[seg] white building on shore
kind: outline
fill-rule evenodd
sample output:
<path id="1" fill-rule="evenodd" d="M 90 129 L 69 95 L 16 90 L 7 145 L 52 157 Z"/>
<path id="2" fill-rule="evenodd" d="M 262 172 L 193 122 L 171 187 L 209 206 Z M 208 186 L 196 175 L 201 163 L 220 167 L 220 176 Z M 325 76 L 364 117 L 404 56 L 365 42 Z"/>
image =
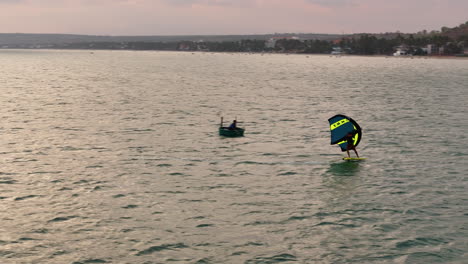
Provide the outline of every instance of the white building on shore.
<path id="1" fill-rule="evenodd" d="M 294 36 L 290 36 L 292 37 L 273 37 L 269 39 L 265 42 L 265 48 L 269 48 L 274 49 L 276 46 L 276 42 L 279 40 L 285 39 L 288 40 L 299 40 L 299 38 Z"/>
<path id="2" fill-rule="evenodd" d="M 429 44 L 428 46 L 427 44 L 427 55 L 439 55 L 439 48 L 438 46 L 433 44 Z"/>
<path id="3" fill-rule="evenodd" d="M 396 50 L 393 54 L 393 56 L 404 56 L 411 55 L 408 52 L 408 47 L 405 45 L 401 45 L 396 48 Z"/>

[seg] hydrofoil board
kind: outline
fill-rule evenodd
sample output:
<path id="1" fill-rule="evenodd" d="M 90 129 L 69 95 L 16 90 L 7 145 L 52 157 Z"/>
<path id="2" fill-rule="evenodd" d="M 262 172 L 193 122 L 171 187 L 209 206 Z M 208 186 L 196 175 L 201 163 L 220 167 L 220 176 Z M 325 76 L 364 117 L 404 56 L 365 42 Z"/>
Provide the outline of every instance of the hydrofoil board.
<path id="1" fill-rule="evenodd" d="M 343 160 L 350 161 L 361 161 L 366 159 L 367 158 L 358 157 L 360 158 L 354 157 L 343 157 Z"/>

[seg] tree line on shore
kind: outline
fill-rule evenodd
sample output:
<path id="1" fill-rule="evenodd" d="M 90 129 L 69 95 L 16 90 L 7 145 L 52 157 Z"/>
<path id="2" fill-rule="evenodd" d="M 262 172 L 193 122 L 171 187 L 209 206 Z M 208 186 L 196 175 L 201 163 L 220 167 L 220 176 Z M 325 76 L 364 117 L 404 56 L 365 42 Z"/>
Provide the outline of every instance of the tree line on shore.
<path id="1" fill-rule="evenodd" d="M 424 31 L 413 34 L 394 33 L 380 34 L 361 34 L 347 35 L 334 40 L 326 40 L 312 39 L 302 40 L 293 37 L 277 38 L 269 40 L 259 39 L 245 39 L 237 41 L 167 41 L 163 42 L 143 41 L 126 41 L 78 42 L 41 45 L 11 45 L 7 48 L 35 48 L 68 49 L 145 50 L 186 51 L 234 52 L 266 52 L 289 53 L 329 54 L 334 50 L 338 49 L 344 53 L 363 55 L 388 55 L 393 53 L 397 47 L 404 47 L 408 54 L 417 55 L 425 55 L 427 45 L 433 45 L 443 48 L 443 54 L 449 55 L 456 54 L 462 54 L 468 46 L 468 22 L 454 28 L 442 27 L 441 31 L 428 32 Z"/>
<path id="2" fill-rule="evenodd" d="M 444 54 L 458 54 L 463 53 L 464 48 L 468 46 L 468 35 L 457 41 L 451 39 L 447 36 L 439 35 L 423 36 L 425 37 L 410 35 L 399 35 L 395 38 L 390 39 L 382 38 L 367 34 L 363 34 L 358 37 L 348 38 L 343 38 L 335 41 L 319 40 L 278 39 L 273 47 L 267 47 L 265 40 L 250 40 L 214 42 L 192 41 L 166 42 L 107 42 L 85 43 L 58 44 L 49 46 L 49 48 L 74 49 L 145 50 L 184 51 L 236 52 L 266 52 L 289 53 L 324 54 L 329 54 L 335 47 L 340 47 L 345 53 L 363 55 L 388 55 L 394 52 L 395 48 L 403 45 L 407 47 L 409 54 L 418 55 L 425 55 L 424 48 L 428 45 L 435 45 L 439 47 L 444 47 Z"/>

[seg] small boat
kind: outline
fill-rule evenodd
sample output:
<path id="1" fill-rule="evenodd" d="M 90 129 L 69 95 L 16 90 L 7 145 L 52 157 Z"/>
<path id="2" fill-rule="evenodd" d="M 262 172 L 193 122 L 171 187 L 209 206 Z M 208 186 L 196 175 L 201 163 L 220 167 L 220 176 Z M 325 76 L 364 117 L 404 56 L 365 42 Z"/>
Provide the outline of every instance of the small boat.
<path id="1" fill-rule="evenodd" d="M 237 127 L 234 129 L 228 127 L 224 127 L 223 124 L 223 117 L 221 117 L 221 121 L 219 129 L 219 134 L 220 136 L 231 137 L 240 137 L 244 136 L 244 133 L 245 129 L 243 128 Z"/>
<path id="2" fill-rule="evenodd" d="M 230 129 L 227 127 L 219 127 L 219 134 L 220 136 L 231 137 L 239 137 L 244 136 L 244 131 L 246 130 L 242 128 Z"/>

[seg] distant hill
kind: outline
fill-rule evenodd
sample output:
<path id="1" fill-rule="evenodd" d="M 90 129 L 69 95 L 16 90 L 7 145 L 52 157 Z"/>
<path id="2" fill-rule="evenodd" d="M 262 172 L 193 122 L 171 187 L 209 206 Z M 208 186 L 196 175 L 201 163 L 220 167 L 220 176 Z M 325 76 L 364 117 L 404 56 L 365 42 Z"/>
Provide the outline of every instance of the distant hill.
<path id="1" fill-rule="evenodd" d="M 34 34 L 12 33 L 0 33 L 0 46 L 11 45 L 37 45 L 60 44 L 92 42 L 167 42 L 190 41 L 211 41 L 215 42 L 230 41 L 239 41 L 243 39 L 251 39 L 266 40 L 275 37 L 282 37 L 295 36 L 304 39 L 333 40 L 339 38 L 341 35 L 333 34 L 310 34 L 302 33 L 298 34 L 290 33 L 280 34 L 248 35 L 197 35 L 175 36 L 103 36 L 85 35 L 63 34 Z"/>

